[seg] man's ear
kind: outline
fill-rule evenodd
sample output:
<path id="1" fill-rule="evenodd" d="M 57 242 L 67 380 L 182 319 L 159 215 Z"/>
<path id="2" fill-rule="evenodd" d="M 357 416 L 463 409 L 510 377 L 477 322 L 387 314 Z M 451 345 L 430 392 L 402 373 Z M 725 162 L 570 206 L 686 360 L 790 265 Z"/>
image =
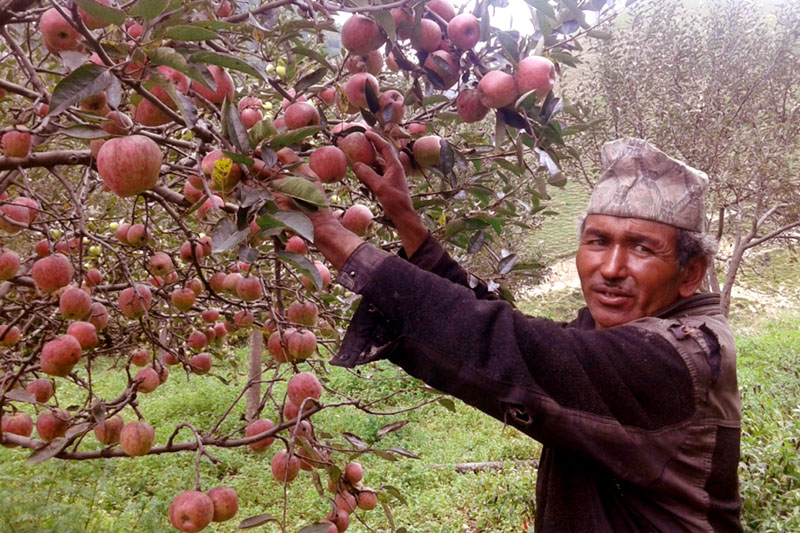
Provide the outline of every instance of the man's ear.
<path id="1" fill-rule="evenodd" d="M 679 288 L 680 296 L 684 298 L 691 296 L 696 292 L 704 280 L 708 264 L 706 256 L 696 256 L 691 259 L 681 273 L 681 284 Z"/>

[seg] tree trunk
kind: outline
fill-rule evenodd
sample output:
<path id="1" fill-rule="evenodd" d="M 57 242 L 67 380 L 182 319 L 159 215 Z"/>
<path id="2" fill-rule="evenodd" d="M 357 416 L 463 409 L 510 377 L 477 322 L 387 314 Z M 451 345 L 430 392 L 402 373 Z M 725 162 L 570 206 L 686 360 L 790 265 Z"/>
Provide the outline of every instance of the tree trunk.
<path id="1" fill-rule="evenodd" d="M 261 386 L 260 381 L 262 373 L 263 349 L 263 335 L 260 329 L 254 327 L 251 334 L 250 345 L 248 380 L 251 384 L 246 393 L 246 412 L 245 417 L 248 422 L 252 421 L 257 417 L 261 399 Z"/>
<path id="2" fill-rule="evenodd" d="M 745 242 L 739 241 L 734 249 L 733 254 L 729 263 L 725 283 L 721 292 L 721 297 L 720 306 L 723 313 L 726 318 L 729 316 L 732 290 L 738 270 L 741 264 L 746 247 Z"/>

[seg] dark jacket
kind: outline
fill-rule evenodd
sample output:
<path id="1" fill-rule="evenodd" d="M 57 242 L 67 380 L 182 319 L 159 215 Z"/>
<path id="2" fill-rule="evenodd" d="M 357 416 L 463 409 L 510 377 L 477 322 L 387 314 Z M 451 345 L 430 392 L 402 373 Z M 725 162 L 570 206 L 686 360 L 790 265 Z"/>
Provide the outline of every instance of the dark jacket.
<path id="1" fill-rule="evenodd" d="M 343 285 L 364 295 L 334 363 L 348 367 L 385 357 L 432 386 L 457 397 L 543 443 L 536 492 L 536 531 L 622 532 L 627 531 L 740 531 L 737 477 L 741 413 L 732 336 L 719 309 L 719 295 L 701 294 L 682 300 L 655 316 L 598 332 L 587 309 L 569 324 L 527 317 L 500 300 L 460 268 L 431 237 L 409 261 L 364 245 L 350 257 L 337 278 Z"/>

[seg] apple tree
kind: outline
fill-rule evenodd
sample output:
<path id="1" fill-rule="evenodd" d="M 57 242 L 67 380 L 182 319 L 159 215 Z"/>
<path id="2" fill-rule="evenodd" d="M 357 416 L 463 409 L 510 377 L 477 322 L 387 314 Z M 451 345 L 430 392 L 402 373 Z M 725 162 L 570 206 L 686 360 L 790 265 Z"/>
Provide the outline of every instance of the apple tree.
<path id="1" fill-rule="evenodd" d="M 573 103 L 562 101 L 555 83 L 560 71 L 576 65 L 585 40 L 609 37 L 596 28 L 619 13 L 613 1 L 529 0 L 526 6 L 537 31 L 525 36 L 492 25 L 496 2 L 477 0 L 455 10 L 448 0 L 338 3 L 328 2 L 213 2 L 84 0 L 45 2 L 14 0 L 0 7 L 0 78 L 3 155 L 0 159 L 0 407 L 2 444 L 29 451 L 29 462 L 128 457 L 185 452 L 197 454 L 195 473 L 170 507 L 168 521 L 181 531 L 195 531 L 235 516 L 239 496 L 227 486 L 203 490 L 200 461 L 216 462 L 214 448 L 241 448 L 243 453 L 272 452 L 272 473 L 277 483 L 312 482 L 322 490 L 320 472 L 328 478 L 330 514 L 321 491 L 320 519 L 302 531 L 343 531 L 380 502 L 388 512 L 392 487 L 369 488 L 363 484 L 364 469 L 351 458 L 370 452 L 384 458 L 415 457 L 412 451 L 367 443 L 354 434 L 330 435 L 312 419 L 321 410 L 355 406 L 377 416 L 391 412 L 329 388 L 326 365 L 353 310 L 354 297 L 330 282 L 332 274 L 315 251 L 312 227 L 305 213 L 326 205 L 339 210 L 345 227 L 389 251 L 399 248 L 398 237 L 367 190 L 358 184 L 349 167 L 357 161 L 380 168 L 382 162 L 364 133 L 369 129 L 394 143 L 406 168 L 415 203 L 429 227 L 465 264 L 482 264 L 484 277 L 507 296 L 500 283 L 532 267 L 513 253 L 502 253 L 504 239 L 516 228 L 527 228 L 546 205 L 547 188 L 564 184 L 561 161 L 578 156 L 567 135 L 584 127 Z M 182 422 L 162 441 L 138 407 L 167 380 L 217 379 L 241 392 L 212 428 Z M 112 372 L 125 375 L 125 386 L 108 397 L 98 393 L 97 383 Z M 244 519 L 241 527 L 251 527 L 279 517 L 285 530 L 286 501 L 282 510 Z M 84 399 L 65 410 L 58 401 L 62 390 Z M 378 435 L 397 430 L 404 424 L 387 424 Z M 250 354 L 241 366 L 237 351 Z M 442 399 L 437 396 L 407 410 Z"/>

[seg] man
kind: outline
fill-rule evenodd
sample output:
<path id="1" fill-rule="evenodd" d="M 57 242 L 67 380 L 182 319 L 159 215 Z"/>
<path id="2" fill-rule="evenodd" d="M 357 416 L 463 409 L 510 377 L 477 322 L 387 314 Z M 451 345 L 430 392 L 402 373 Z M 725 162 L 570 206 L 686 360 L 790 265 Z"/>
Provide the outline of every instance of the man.
<path id="1" fill-rule="evenodd" d="M 366 243 L 342 227 L 328 210 L 313 213 L 316 246 L 339 271 L 338 282 L 363 296 L 335 364 L 351 366 L 386 357 L 416 377 L 517 428 L 543 443 L 537 486 L 536 529 L 540 531 L 741 531 L 737 479 L 741 414 L 732 335 L 720 311 L 718 294 L 697 294 L 713 251 L 703 236 L 706 175 L 671 158 L 642 140 L 626 138 L 606 144 L 601 152 L 604 171 L 592 195 L 582 228 L 576 262 L 587 307 L 569 324 L 527 317 L 492 295 L 482 283 L 470 289 L 467 275 L 428 233 L 414 211 L 402 168 L 392 147 L 372 132 L 369 136 L 385 160 L 383 177 L 364 165 L 356 165 L 354 172 L 375 194 L 400 235 L 404 253 L 397 258 Z"/>

